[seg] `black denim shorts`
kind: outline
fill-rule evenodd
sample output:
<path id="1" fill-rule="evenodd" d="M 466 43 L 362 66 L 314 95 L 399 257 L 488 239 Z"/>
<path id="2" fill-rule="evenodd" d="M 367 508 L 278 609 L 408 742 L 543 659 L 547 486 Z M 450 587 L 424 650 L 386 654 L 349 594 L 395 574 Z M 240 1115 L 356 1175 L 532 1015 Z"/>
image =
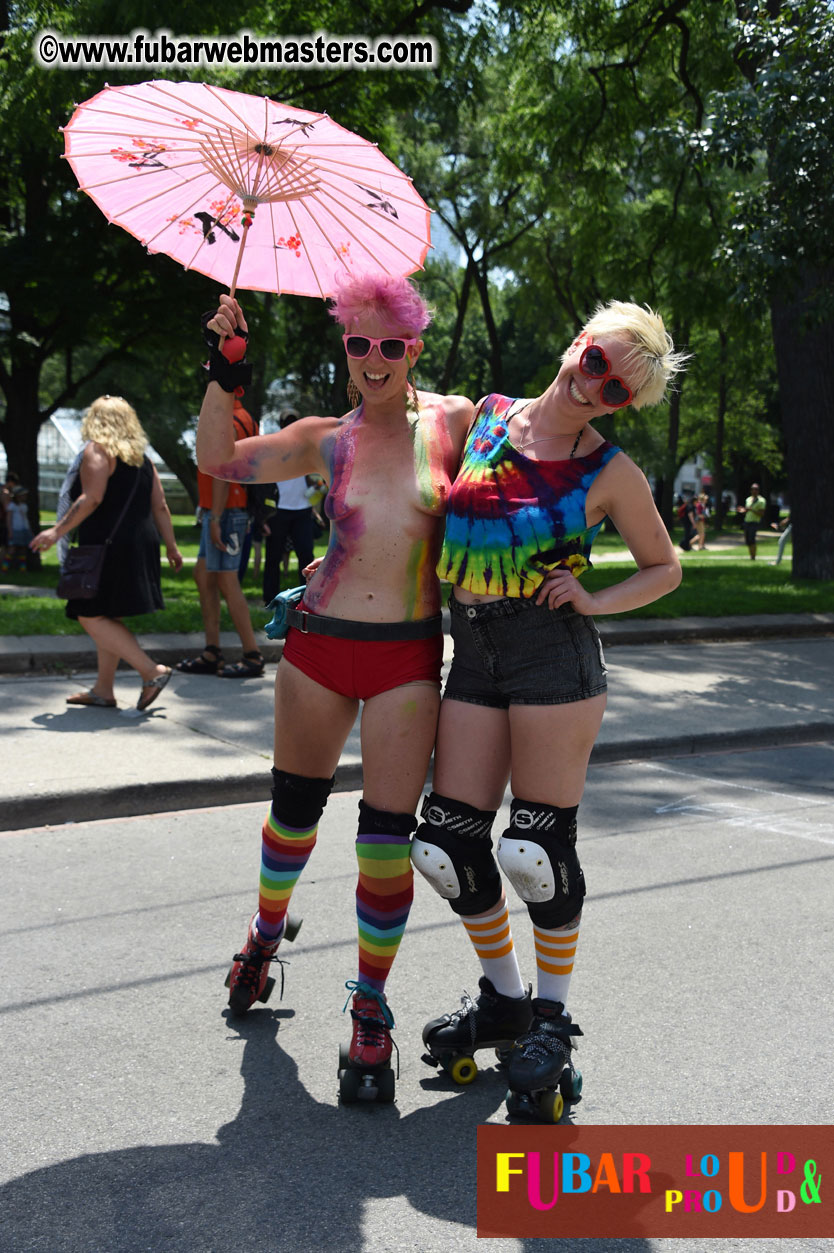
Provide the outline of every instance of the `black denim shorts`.
<path id="1" fill-rule="evenodd" d="M 549 705 L 585 700 L 607 691 L 607 673 L 599 634 L 592 618 L 576 613 L 569 604 L 553 610 L 519 598 L 507 598 L 475 605 L 463 605 L 451 594 L 449 601 L 454 655 L 443 697 L 502 709 L 514 704 Z"/>

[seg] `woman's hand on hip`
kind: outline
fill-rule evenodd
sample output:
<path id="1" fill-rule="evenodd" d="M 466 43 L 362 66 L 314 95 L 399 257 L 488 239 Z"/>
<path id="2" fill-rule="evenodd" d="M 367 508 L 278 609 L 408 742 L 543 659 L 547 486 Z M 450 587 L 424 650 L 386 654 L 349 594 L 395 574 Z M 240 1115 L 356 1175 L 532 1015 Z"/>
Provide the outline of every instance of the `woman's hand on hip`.
<path id="1" fill-rule="evenodd" d="M 581 584 L 571 571 L 563 568 L 558 568 L 551 571 L 545 576 L 535 597 L 535 604 L 540 605 L 547 604 L 549 608 L 553 609 L 570 602 L 578 613 L 589 615 L 593 613 L 594 597 Z"/>

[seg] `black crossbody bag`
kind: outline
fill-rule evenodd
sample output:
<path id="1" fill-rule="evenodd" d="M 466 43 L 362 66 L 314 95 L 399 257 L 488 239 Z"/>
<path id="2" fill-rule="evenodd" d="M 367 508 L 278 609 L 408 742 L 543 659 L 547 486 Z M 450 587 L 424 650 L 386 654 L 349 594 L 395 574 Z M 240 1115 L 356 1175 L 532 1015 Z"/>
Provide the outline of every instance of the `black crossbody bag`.
<path id="1" fill-rule="evenodd" d="M 140 466 L 132 487 L 120 515 L 105 542 L 101 544 L 78 545 L 69 548 L 66 559 L 62 567 L 56 591 L 57 596 L 66 600 L 83 599 L 91 599 L 97 596 L 107 550 L 127 512 L 137 488 L 142 467 Z"/>

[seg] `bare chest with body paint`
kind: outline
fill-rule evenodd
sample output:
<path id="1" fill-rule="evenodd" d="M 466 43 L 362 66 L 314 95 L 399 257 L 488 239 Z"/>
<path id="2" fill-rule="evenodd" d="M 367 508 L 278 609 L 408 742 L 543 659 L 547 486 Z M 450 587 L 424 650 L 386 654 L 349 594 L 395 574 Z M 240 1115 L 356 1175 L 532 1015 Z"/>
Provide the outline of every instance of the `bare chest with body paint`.
<path id="1" fill-rule="evenodd" d="M 376 518 L 389 530 L 412 527 L 419 519 L 410 520 L 409 515 L 422 514 L 434 519 L 444 515 L 456 459 L 441 403 L 422 406 L 419 416 L 411 413 L 405 420 L 390 425 L 365 423 L 360 415 L 343 426 L 334 440 L 331 453 L 331 487 L 325 503 L 326 513 L 337 526 L 359 511 L 363 516 L 363 529 L 367 529 Z"/>
<path id="2" fill-rule="evenodd" d="M 448 432 L 442 401 L 435 403 L 423 405 L 419 415 L 411 414 L 391 426 L 361 421 L 361 415 L 342 424 L 325 456 L 331 471 L 325 510 L 332 522 L 328 554 L 310 584 L 304 601 L 314 610 L 358 619 L 395 620 L 418 618 L 438 611 L 440 590 L 434 570 L 441 544 L 446 503 L 458 456 Z"/>

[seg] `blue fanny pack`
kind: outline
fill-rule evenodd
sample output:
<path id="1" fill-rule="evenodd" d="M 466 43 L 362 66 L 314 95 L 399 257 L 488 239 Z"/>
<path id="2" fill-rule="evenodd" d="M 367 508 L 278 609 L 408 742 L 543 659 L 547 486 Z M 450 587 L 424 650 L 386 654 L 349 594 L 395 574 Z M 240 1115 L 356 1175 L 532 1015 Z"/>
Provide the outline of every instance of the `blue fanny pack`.
<path id="1" fill-rule="evenodd" d="M 284 590 L 277 595 L 267 607 L 273 611 L 272 619 L 265 626 L 265 632 L 270 639 L 278 640 L 286 637 L 288 629 L 288 611 L 298 605 L 306 589 L 306 584 L 298 587 Z"/>

